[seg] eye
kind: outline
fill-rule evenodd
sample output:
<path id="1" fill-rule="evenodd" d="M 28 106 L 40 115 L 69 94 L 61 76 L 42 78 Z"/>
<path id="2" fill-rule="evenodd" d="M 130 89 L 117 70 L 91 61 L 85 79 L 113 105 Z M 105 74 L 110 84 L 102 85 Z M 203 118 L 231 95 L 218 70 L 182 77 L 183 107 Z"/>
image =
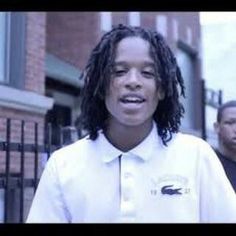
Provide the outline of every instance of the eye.
<path id="1" fill-rule="evenodd" d="M 227 125 L 232 125 L 236 123 L 235 121 L 225 121 L 224 123 Z"/>
<path id="2" fill-rule="evenodd" d="M 144 77 L 149 78 L 154 78 L 155 76 L 154 72 L 150 71 L 143 71 L 141 72 Z"/>
<path id="3" fill-rule="evenodd" d="M 114 75 L 115 76 L 119 76 L 117 77 L 125 75 L 127 70 L 123 69 L 115 69 L 113 73 Z"/>

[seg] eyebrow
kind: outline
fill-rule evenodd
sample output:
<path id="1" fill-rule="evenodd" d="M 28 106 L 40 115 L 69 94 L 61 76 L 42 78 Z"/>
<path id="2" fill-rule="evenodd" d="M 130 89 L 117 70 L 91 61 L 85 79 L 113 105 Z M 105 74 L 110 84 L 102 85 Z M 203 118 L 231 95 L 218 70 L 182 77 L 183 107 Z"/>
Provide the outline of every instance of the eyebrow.
<path id="1" fill-rule="evenodd" d="M 114 62 L 114 66 L 123 66 L 129 64 L 128 62 L 124 61 L 117 61 L 119 62 Z M 147 67 L 149 66 L 154 68 L 155 66 L 154 62 L 148 61 L 146 61 L 142 64 Z"/>
<path id="2" fill-rule="evenodd" d="M 223 121 L 236 121 L 236 118 L 234 117 L 228 117 L 223 119 L 225 120 Z"/>

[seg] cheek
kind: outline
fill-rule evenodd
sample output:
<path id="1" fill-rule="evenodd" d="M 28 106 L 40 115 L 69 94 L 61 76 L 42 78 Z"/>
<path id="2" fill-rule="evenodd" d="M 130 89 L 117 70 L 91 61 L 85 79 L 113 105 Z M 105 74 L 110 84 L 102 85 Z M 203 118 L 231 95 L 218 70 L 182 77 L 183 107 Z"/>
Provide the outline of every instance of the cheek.
<path id="1" fill-rule="evenodd" d="M 105 103 L 106 107 L 109 112 L 109 113 L 113 113 L 116 108 L 117 101 L 118 97 L 116 91 L 111 89 L 107 92 L 107 94 L 105 98 Z"/>
<path id="2" fill-rule="evenodd" d="M 115 99 L 115 97 L 117 97 L 119 93 L 120 87 L 120 86 L 117 81 L 111 81 L 110 84 L 109 88 L 107 89 L 107 93 L 106 97 L 110 99 Z"/>
<path id="3" fill-rule="evenodd" d="M 155 108 L 157 106 L 160 99 L 159 100 L 159 95 L 158 91 L 153 91 L 152 94 L 153 94 L 152 97 L 152 103 Z"/>
<path id="4" fill-rule="evenodd" d="M 112 93 L 110 93 L 106 96 L 105 100 L 105 104 L 108 110 L 110 110 L 112 107 L 113 102 L 113 98 L 110 94 Z"/>
<path id="5" fill-rule="evenodd" d="M 115 85 L 115 83 L 111 81 L 107 89 L 106 90 L 106 94 L 105 99 L 107 100 L 111 100 L 114 95 L 116 94 L 117 88 Z"/>
<path id="6" fill-rule="evenodd" d="M 224 127 L 220 129 L 220 135 L 223 137 L 229 137 L 231 133 L 231 129 L 227 127 Z"/>

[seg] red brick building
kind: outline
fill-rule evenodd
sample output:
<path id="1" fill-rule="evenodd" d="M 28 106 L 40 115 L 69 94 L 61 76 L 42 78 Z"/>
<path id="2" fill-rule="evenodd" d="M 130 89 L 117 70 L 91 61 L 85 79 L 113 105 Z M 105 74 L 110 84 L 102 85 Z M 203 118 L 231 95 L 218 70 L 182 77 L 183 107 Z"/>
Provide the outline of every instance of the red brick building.
<path id="1" fill-rule="evenodd" d="M 201 91 L 200 87 L 201 71 L 201 61 L 199 49 L 201 40 L 199 16 L 199 12 L 0 12 L 0 119 L 0 141 L 4 141 L 6 137 L 6 118 L 12 118 L 11 134 L 11 141 L 20 142 L 20 120 L 26 120 L 25 133 L 25 142 L 34 142 L 34 122 L 39 123 L 39 132 L 38 137 L 39 143 L 43 143 L 44 137 L 44 124 L 51 121 L 53 125 L 60 125 L 64 126 L 73 125 L 79 112 L 80 92 L 83 82 L 77 79 L 87 60 L 90 52 L 102 34 L 113 25 L 120 23 L 134 25 L 139 25 L 155 29 L 162 33 L 175 53 L 181 67 L 187 89 L 187 98 L 184 102 L 186 110 L 186 115 L 183 121 L 182 130 L 191 133 L 201 136 Z M 29 153 L 28 160 L 25 164 L 25 173 L 28 177 L 33 174 L 33 165 Z M 12 171 L 19 172 L 19 163 L 18 152 L 12 161 L 11 166 Z M 5 153 L 0 153 L 0 170 L 4 173 L 5 159 Z M 26 214 L 33 194 L 28 199 Z M 54 136 L 55 142 L 58 136 Z"/>

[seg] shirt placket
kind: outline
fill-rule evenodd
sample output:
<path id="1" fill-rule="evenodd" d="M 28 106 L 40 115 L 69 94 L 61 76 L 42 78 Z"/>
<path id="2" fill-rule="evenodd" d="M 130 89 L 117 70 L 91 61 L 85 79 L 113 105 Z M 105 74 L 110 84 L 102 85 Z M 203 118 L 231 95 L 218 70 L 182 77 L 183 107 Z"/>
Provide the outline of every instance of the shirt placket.
<path id="1" fill-rule="evenodd" d="M 124 222 L 135 222 L 135 215 L 136 217 L 135 210 L 135 200 L 134 189 L 135 185 L 133 167 L 134 164 L 132 158 L 131 154 L 123 154 L 120 158 L 120 211 L 121 221 Z"/>

